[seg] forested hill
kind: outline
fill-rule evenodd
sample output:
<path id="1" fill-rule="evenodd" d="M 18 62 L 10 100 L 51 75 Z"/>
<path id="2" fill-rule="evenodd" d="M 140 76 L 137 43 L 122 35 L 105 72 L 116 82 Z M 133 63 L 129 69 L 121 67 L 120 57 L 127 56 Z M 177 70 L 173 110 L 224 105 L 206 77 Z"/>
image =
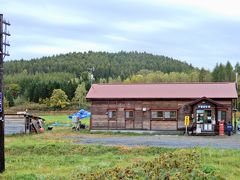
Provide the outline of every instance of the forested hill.
<path id="1" fill-rule="evenodd" d="M 148 53 L 128 52 L 109 53 L 107 52 L 90 52 L 78 53 L 71 53 L 48 57 L 43 57 L 38 59 L 26 60 L 11 61 L 5 62 L 4 67 L 4 72 L 8 75 L 20 73 L 24 71 L 28 74 L 42 73 L 65 72 L 73 74 L 78 77 L 84 72 L 88 71 L 88 69 L 94 67 L 95 69 L 94 73 L 94 77 L 97 79 L 103 78 L 108 79 L 109 77 L 114 78 L 121 77 L 121 79 L 125 79 L 143 69 L 157 71 L 161 71 L 165 73 L 174 72 L 183 72 L 195 69 L 190 65 L 185 62 L 183 62 L 164 56 L 153 55 Z"/>
<path id="2" fill-rule="evenodd" d="M 229 61 L 225 64 L 217 64 L 213 71 L 211 72 L 202 68 L 200 69 L 192 67 L 191 65 L 168 57 L 136 52 L 121 52 L 117 53 L 97 52 L 86 52 L 84 53 L 71 53 L 48 57 L 43 57 L 39 59 L 12 61 L 4 62 L 4 92 L 5 100 L 9 106 L 23 106 L 23 109 L 32 108 L 32 103 L 38 103 L 33 105 L 35 109 L 42 108 L 42 106 L 47 109 L 49 108 L 76 107 L 80 108 L 87 107 L 85 96 L 91 85 L 92 80 L 96 83 L 150 83 L 173 82 L 195 82 L 228 81 L 233 82 L 235 78 L 234 72 L 240 73 L 240 66 L 238 62 L 234 68 Z M 60 106 L 57 102 L 64 102 Z M 94 76 L 94 81 L 92 78 L 91 72 Z M 92 72 L 92 68 L 96 69 Z M 60 101 L 59 99 L 64 98 Z"/>

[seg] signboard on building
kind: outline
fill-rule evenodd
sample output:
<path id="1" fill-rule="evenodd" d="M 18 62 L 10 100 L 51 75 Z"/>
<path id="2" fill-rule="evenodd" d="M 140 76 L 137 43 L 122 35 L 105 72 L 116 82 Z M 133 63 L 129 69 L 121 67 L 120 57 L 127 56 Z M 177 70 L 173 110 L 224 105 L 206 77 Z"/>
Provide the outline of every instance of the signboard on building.
<path id="1" fill-rule="evenodd" d="M 198 109 L 210 109 L 212 107 L 209 105 L 198 105 Z"/>

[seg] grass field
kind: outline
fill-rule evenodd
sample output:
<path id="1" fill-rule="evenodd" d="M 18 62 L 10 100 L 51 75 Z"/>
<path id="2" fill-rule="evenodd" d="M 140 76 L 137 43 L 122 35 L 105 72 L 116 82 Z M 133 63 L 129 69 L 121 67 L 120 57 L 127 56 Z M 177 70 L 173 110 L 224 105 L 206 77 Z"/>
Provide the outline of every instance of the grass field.
<path id="1" fill-rule="evenodd" d="M 54 127 L 53 131 L 47 131 L 42 134 L 8 136 L 5 140 L 6 144 L 6 171 L 0 175 L 0 179 L 115 179 L 119 179 L 123 178 L 127 179 L 155 179 L 158 177 L 162 179 L 235 179 L 237 180 L 240 174 L 240 150 L 226 150 L 206 148 L 182 149 L 172 149 L 153 147 L 125 147 L 123 146 L 117 147 L 94 145 L 81 145 L 75 144 L 73 138 L 67 138 L 65 137 L 84 136 L 121 136 L 121 134 L 91 134 L 84 131 L 72 131 L 70 127 Z M 66 123 L 70 121 L 64 116 L 45 116 L 47 123 L 58 122 Z"/>
<path id="2" fill-rule="evenodd" d="M 71 119 L 68 118 L 69 115 L 65 114 L 61 115 L 41 115 L 39 116 L 45 119 L 47 124 L 51 124 L 55 122 L 66 124 L 71 124 Z M 89 127 L 90 119 L 90 118 L 85 118 L 81 120 L 82 123 L 88 125 Z"/>

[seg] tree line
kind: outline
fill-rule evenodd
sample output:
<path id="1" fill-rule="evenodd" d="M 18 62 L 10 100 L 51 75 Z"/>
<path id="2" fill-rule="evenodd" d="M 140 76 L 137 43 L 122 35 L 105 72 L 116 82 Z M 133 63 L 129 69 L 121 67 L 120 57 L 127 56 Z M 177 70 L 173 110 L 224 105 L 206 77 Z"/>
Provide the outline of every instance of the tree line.
<path id="1" fill-rule="evenodd" d="M 90 87 L 92 82 L 97 83 L 149 83 L 172 82 L 210 82 L 235 81 L 235 72 L 240 73 L 240 67 L 238 62 L 234 67 L 229 61 L 225 64 L 217 64 L 214 68 L 212 72 L 203 68 L 199 69 L 194 67 L 190 64 L 164 56 L 159 56 L 146 53 L 130 52 L 109 53 L 105 52 L 89 52 L 80 53 L 72 53 L 64 54 L 48 57 L 43 57 L 39 59 L 12 61 L 4 62 L 4 69 L 5 73 L 4 80 L 4 92 L 5 98 L 9 106 L 17 106 L 26 102 L 31 102 L 39 104 L 43 104 L 53 108 L 63 108 L 67 106 L 76 105 L 74 107 L 87 106 L 85 96 Z M 57 102 L 56 98 L 63 99 Z"/>
<path id="2" fill-rule="evenodd" d="M 212 77 L 212 81 L 217 82 L 230 82 L 235 81 L 235 76 L 236 78 L 235 73 L 236 73 L 240 74 L 240 66 L 238 62 L 236 64 L 234 68 L 231 63 L 229 61 L 225 64 L 223 64 L 221 63 L 216 65 L 214 69 L 213 68 Z"/>
<path id="3" fill-rule="evenodd" d="M 161 71 L 144 70 L 140 70 L 140 71 L 133 75 L 132 75 L 124 80 L 122 82 L 127 83 L 151 83 L 172 82 L 234 82 L 236 77 L 236 73 L 240 74 L 240 68 L 239 63 L 237 63 L 234 68 L 229 61 L 225 64 L 216 64 L 212 72 L 203 68 L 199 69 L 196 68 L 192 70 L 183 72 L 175 72 L 165 73 Z M 119 77 L 115 79 L 110 79 L 111 84 L 112 83 L 118 83 L 122 81 L 120 77 Z M 106 82 L 106 80 L 102 79 L 101 78 L 100 82 Z M 240 78 L 237 80 L 240 81 Z"/>

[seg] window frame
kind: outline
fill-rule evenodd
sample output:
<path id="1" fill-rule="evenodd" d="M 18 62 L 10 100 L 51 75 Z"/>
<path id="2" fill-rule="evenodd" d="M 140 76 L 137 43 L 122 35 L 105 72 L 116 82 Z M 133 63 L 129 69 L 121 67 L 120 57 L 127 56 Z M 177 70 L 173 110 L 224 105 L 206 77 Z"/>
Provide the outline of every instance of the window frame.
<path id="1" fill-rule="evenodd" d="M 172 111 L 171 109 L 170 114 L 170 119 L 176 119 L 177 121 L 177 109 L 176 111 Z M 171 117 L 171 113 L 174 112 L 175 116 L 173 117 Z"/>
<path id="2" fill-rule="evenodd" d="M 176 121 L 177 119 L 177 110 L 151 110 L 151 120 L 156 120 L 171 121 Z M 153 117 L 153 112 L 156 112 L 157 113 L 157 117 Z M 169 113 L 169 117 L 170 118 L 166 117 L 165 113 Z M 159 111 L 160 112 L 162 113 L 162 116 L 158 116 Z M 171 117 L 171 116 L 174 111 L 175 116 L 173 117 Z"/>
<path id="3" fill-rule="evenodd" d="M 226 121 L 227 119 L 227 110 L 225 110 L 219 109 L 217 113 L 218 113 L 217 116 L 218 114 L 218 119 L 216 120 L 221 121 L 223 121 L 221 120 Z M 222 119 L 222 115 L 223 111 L 225 114 L 225 119 Z M 219 115 L 219 111 L 220 113 L 220 118 Z"/>
<path id="4" fill-rule="evenodd" d="M 135 115 L 135 114 L 134 110 L 125 110 L 124 113 L 125 119 L 134 119 Z M 127 117 L 127 112 L 130 113 L 128 112 L 132 112 L 132 116 L 130 117 L 131 116 Z M 129 113 L 129 115 L 130 115 L 130 114 Z"/>
<path id="5" fill-rule="evenodd" d="M 117 110 L 115 109 L 110 109 L 106 112 L 108 112 L 107 117 L 108 115 L 108 120 L 116 120 L 117 118 Z M 112 113 L 112 117 L 109 116 L 110 112 Z M 113 115 L 114 113 L 114 117 Z"/>
<path id="6" fill-rule="evenodd" d="M 162 110 L 151 110 L 151 119 L 163 119 L 164 117 L 164 116 L 163 113 L 164 114 Z M 158 116 L 159 114 L 158 115 L 159 111 L 161 114 L 162 112 L 162 116 Z M 153 113 L 156 113 L 156 117 L 153 117 Z"/>

